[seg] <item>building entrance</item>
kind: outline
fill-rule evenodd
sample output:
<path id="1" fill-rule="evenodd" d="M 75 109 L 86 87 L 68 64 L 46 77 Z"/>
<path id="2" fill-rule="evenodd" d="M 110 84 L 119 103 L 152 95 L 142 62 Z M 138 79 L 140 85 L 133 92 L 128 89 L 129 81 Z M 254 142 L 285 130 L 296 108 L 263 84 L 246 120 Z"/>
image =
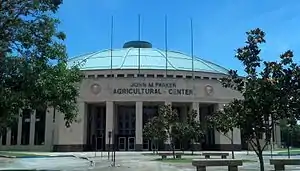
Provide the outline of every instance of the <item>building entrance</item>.
<path id="1" fill-rule="evenodd" d="M 106 117 L 106 109 L 105 105 L 89 104 L 88 107 L 88 116 L 87 139 L 87 148 L 86 150 L 90 151 L 94 151 L 94 150 L 98 151 L 102 151 L 105 150 L 105 137 Z"/>
<path id="2" fill-rule="evenodd" d="M 116 107 L 118 112 L 117 111 L 118 131 L 118 150 L 123 151 L 131 151 L 135 150 L 135 124 L 136 120 L 135 113 L 135 106 L 122 106 L 120 105 Z"/>
<path id="3" fill-rule="evenodd" d="M 126 137 L 119 137 L 118 146 L 119 150 L 121 151 L 125 151 L 126 149 Z"/>
<path id="4" fill-rule="evenodd" d="M 127 145 L 128 151 L 132 151 L 135 150 L 135 137 L 128 137 L 128 142 L 127 140 L 128 144 Z"/>
<path id="5" fill-rule="evenodd" d="M 155 116 L 159 115 L 158 114 L 158 112 L 159 106 L 157 105 L 146 105 L 148 106 L 143 106 L 143 129 L 144 127 L 144 126 L 149 120 Z M 148 137 L 143 137 L 143 150 L 146 151 L 156 150 L 157 146 L 156 148 L 157 145 L 153 142 L 150 140 L 146 138 Z"/>

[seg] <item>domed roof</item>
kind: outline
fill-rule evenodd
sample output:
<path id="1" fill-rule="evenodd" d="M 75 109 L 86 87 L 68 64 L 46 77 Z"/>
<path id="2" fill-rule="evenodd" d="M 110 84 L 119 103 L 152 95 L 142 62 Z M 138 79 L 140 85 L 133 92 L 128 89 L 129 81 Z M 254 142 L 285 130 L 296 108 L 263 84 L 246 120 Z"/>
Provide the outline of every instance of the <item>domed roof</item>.
<path id="1" fill-rule="evenodd" d="M 139 69 L 138 65 L 140 64 L 140 69 L 166 70 L 166 57 L 167 59 L 167 70 L 175 70 L 192 71 L 192 62 L 193 58 L 190 56 L 179 52 L 173 51 L 164 51 L 159 49 L 153 48 L 151 44 L 147 44 L 146 48 L 135 48 L 137 41 L 133 41 L 125 43 L 124 48 L 120 49 L 107 50 L 99 51 L 87 54 L 72 58 L 68 61 L 68 65 L 80 64 L 80 70 L 104 70 L 111 69 L 111 62 L 112 64 L 112 69 Z M 227 74 L 228 70 L 218 65 L 200 58 L 194 56 L 194 71 L 201 71 L 215 73 Z M 141 42 L 145 45 L 145 41 Z M 140 56 L 140 63 L 139 61 L 139 55 Z"/>

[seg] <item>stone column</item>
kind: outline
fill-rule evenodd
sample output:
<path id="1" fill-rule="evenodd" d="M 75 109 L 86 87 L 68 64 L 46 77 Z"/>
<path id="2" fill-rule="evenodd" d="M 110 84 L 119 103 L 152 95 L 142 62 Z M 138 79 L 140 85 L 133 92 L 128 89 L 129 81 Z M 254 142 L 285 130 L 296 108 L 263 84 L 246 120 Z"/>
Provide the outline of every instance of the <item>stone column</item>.
<path id="1" fill-rule="evenodd" d="M 241 136 L 240 129 L 236 128 L 233 129 L 233 133 L 232 135 L 231 131 L 224 135 L 224 133 L 221 133 L 216 130 L 215 131 L 215 140 L 216 148 L 220 150 L 232 150 L 230 149 L 234 148 L 234 150 L 241 150 Z M 224 104 L 216 104 L 215 106 L 215 110 L 222 110 L 224 106 Z M 231 142 L 231 138 L 233 138 L 233 147 L 232 147 Z M 233 135 L 233 137 L 231 136 Z"/>
<path id="2" fill-rule="evenodd" d="M 275 127 L 275 145 L 277 145 L 277 148 L 281 148 L 281 132 L 280 127 L 281 126 L 277 125 Z"/>
<path id="3" fill-rule="evenodd" d="M 106 149 L 104 150 L 112 149 L 113 145 L 112 147 L 113 141 L 113 134 L 111 138 L 109 138 L 109 132 L 112 132 L 114 127 L 114 103 L 111 101 L 107 101 L 106 104 L 106 131 L 105 136 L 106 136 L 105 140 L 106 144 Z"/>
<path id="4" fill-rule="evenodd" d="M 198 121 L 200 121 L 199 104 L 198 102 L 193 102 L 191 108 L 192 110 L 196 111 L 197 114 L 195 119 Z M 201 150 L 201 142 L 194 142 L 193 145 L 194 150 Z"/>
<path id="5" fill-rule="evenodd" d="M 164 142 L 165 150 L 171 150 L 171 141 L 169 137 L 168 137 L 166 141 Z M 166 100 L 165 105 L 171 105 L 172 107 L 172 102 L 167 101 Z"/>
<path id="6" fill-rule="evenodd" d="M 19 114 L 18 125 L 18 130 L 17 141 L 17 145 L 21 145 L 22 130 L 22 117 L 21 116 L 22 110 L 19 110 Z"/>
<path id="7" fill-rule="evenodd" d="M 192 105 L 192 110 L 195 110 L 197 113 L 196 120 L 200 120 L 199 106 L 199 103 L 197 102 L 193 102 Z"/>
<path id="8" fill-rule="evenodd" d="M 87 137 L 88 139 L 87 130 L 89 121 L 88 120 L 88 104 L 86 103 L 84 103 L 83 116 L 81 117 L 83 126 L 82 128 L 83 138 L 83 151 L 87 143 Z"/>
<path id="9" fill-rule="evenodd" d="M 33 112 L 30 116 L 30 131 L 29 144 L 30 146 L 34 146 L 35 131 L 35 127 L 36 115 L 36 110 L 33 110 Z"/>
<path id="10" fill-rule="evenodd" d="M 11 129 L 8 128 L 7 131 L 6 144 L 7 145 L 11 145 Z"/>
<path id="11" fill-rule="evenodd" d="M 51 150 L 53 144 L 54 134 L 54 126 L 53 119 L 54 109 L 53 107 L 46 109 L 45 120 L 45 136 L 44 145 L 47 146 L 48 149 Z"/>
<path id="12" fill-rule="evenodd" d="M 135 135 L 135 150 L 137 151 L 141 151 L 143 147 L 143 102 L 136 102 L 136 119 L 135 124 L 136 122 Z"/>

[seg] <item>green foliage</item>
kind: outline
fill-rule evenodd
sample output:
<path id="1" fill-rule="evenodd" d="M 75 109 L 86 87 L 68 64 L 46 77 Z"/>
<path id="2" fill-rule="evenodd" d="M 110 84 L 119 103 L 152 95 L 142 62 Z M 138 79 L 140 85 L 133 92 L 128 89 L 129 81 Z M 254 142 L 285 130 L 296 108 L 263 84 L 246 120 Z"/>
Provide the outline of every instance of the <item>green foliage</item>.
<path id="1" fill-rule="evenodd" d="M 144 125 L 143 133 L 143 137 L 150 139 L 148 140 L 152 140 L 159 141 L 157 140 L 164 141 L 168 138 L 167 137 L 165 130 L 164 132 L 164 125 L 160 116 L 156 116 L 152 118 Z"/>
<path id="2" fill-rule="evenodd" d="M 77 111 L 76 101 L 78 96 L 78 84 L 81 80 L 81 74 L 77 66 L 69 67 L 66 65 L 67 59 L 66 48 L 62 41 L 66 38 L 65 33 L 56 30 L 60 21 L 52 16 L 58 9 L 62 2 L 61 0 L 12 0 L 8 1 L 1 1 L 0 8 L 0 81 L 1 81 L 0 88 L 0 128 L 8 126 L 18 118 L 19 114 L 19 109 L 31 109 L 44 108 L 50 106 L 54 107 L 64 114 L 67 126 L 76 119 Z"/>
<path id="3" fill-rule="evenodd" d="M 280 129 L 282 133 L 281 141 L 287 146 L 298 147 L 300 147 L 300 125 L 294 124 L 296 125 L 291 125 L 287 119 L 285 119 L 280 121 Z"/>
<path id="4" fill-rule="evenodd" d="M 215 112 L 215 113 L 207 118 L 209 126 L 213 128 L 227 136 L 229 136 L 226 134 L 234 129 L 234 128 L 239 126 L 237 122 L 239 121 L 237 118 L 242 111 L 240 111 L 244 109 L 243 108 L 239 106 L 240 100 L 236 99 L 234 99 L 230 104 L 226 105 L 225 104 L 222 110 L 219 110 Z"/>
<path id="5" fill-rule="evenodd" d="M 240 128 L 244 134 L 243 137 L 247 139 L 260 159 L 261 170 L 264 170 L 263 159 L 262 152 L 268 143 L 270 143 L 271 133 L 279 120 L 286 118 L 293 120 L 298 119 L 300 106 L 299 99 L 300 92 L 299 90 L 300 68 L 293 60 L 293 54 L 290 50 L 284 53 L 280 57 L 280 61 L 262 61 L 260 57 L 260 50 L 259 45 L 265 42 L 265 33 L 259 29 L 255 29 L 246 33 L 247 35 L 246 45 L 244 47 L 237 49 L 236 58 L 242 62 L 245 68 L 246 76 L 243 78 L 238 76 L 236 71 L 230 71 L 229 76 L 221 80 L 224 87 L 232 88 L 242 93 L 244 99 L 236 99 L 222 110 L 215 113 L 213 117 L 215 120 L 215 126 L 223 132 L 225 132 L 235 127 Z M 262 132 L 266 135 L 265 144 L 261 145 L 260 141 Z M 259 69 L 263 70 L 260 72 L 257 70 Z"/>
<path id="6" fill-rule="evenodd" d="M 194 142 L 200 142 L 203 136 L 202 128 L 200 122 L 201 121 L 196 120 L 197 112 L 194 110 L 191 112 L 187 114 L 187 117 L 185 121 L 180 120 L 177 111 L 173 109 L 171 105 L 162 105 L 164 106 L 160 106 L 159 110 L 158 115 L 149 120 L 146 124 L 144 128 L 144 137 L 148 137 L 149 139 L 156 140 L 158 139 L 164 141 L 168 139 L 170 139 L 171 143 L 171 147 L 174 152 L 174 145 L 175 141 L 180 140 L 191 140 Z"/>
<path id="7" fill-rule="evenodd" d="M 171 135 L 175 139 L 187 140 L 191 140 L 192 143 L 201 141 L 203 137 L 203 131 L 202 126 L 199 120 L 197 120 L 197 114 L 196 110 L 192 110 L 192 111 L 187 113 L 187 117 L 186 120 L 182 121 L 179 120 L 173 125 Z"/>

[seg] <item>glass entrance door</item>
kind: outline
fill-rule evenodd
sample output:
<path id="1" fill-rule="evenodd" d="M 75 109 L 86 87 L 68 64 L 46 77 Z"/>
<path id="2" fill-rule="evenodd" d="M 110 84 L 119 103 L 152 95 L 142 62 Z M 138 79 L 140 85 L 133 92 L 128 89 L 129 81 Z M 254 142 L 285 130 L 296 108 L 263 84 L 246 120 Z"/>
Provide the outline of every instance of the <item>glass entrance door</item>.
<path id="1" fill-rule="evenodd" d="M 118 146 L 119 146 L 119 150 L 121 151 L 125 151 L 126 145 L 126 137 L 119 137 Z"/>
<path id="2" fill-rule="evenodd" d="M 128 151 L 132 151 L 135 150 L 135 137 L 128 137 Z"/>
<path id="3" fill-rule="evenodd" d="M 150 140 L 143 140 L 143 150 L 147 150 L 148 152 L 149 148 Z"/>
<path id="4" fill-rule="evenodd" d="M 103 138 L 101 137 L 97 137 L 96 140 L 96 149 L 99 150 L 103 150 L 103 146 L 104 148 L 103 143 Z"/>

